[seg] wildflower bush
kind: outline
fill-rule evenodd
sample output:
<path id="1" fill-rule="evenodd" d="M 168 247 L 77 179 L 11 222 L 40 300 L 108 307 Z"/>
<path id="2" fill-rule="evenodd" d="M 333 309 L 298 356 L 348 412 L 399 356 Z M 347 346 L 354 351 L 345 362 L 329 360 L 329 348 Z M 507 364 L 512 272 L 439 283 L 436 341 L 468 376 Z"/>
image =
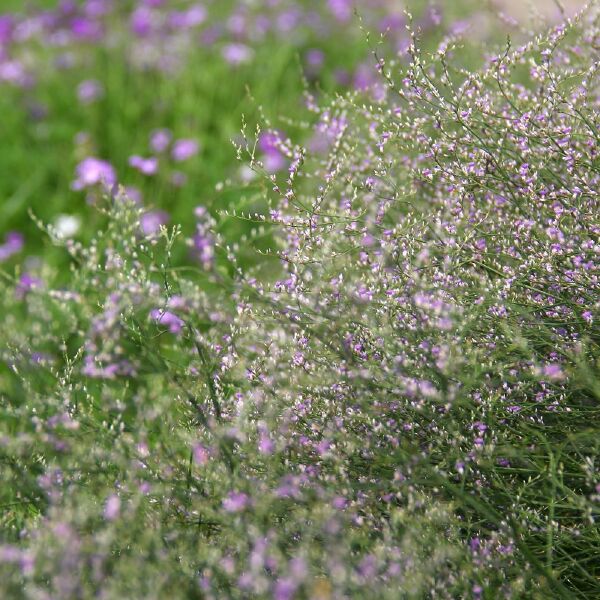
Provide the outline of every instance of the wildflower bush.
<path id="1" fill-rule="evenodd" d="M 392 60 L 375 44 L 372 55 L 380 75 L 377 93 L 353 91 L 308 106 L 313 119 L 294 141 L 277 130 L 244 125 L 233 152 L 256 178 L 250 189 L 260 202 L 212 212 L 202 205 L 188 211 L 195 230 L 190 235 L 145 211 L 111 175 L 111 165 L 98 158 L 77 173 L 77 183 L 92 190 L 97 231 L 86 241 L 65 235 L 65 227 L 34 220 L 63 260 L 22 263 L 2 270 L 0 469 L 0 589 L 4 598 L 30 598 L 594 598 L 600 593 L 598 436 L 599 374 L 598 51 L 600 16 L 593 7 L 519 46 L 504 45 L 476 70 L 463 68 L 464 40 L 451 31 L 432 52 L 425 52 L 409 17 L 407 60 Z M 23 240 L 12 234 L 2 246 L 2 259 L 14 262 Z M 263 140 L 285 160 L 285 170 L 270 170 Z M 242 221 L 246 234 L 237 240 L 230 233 Z M 133 168 L 153 170 L 140 154 Z"/>

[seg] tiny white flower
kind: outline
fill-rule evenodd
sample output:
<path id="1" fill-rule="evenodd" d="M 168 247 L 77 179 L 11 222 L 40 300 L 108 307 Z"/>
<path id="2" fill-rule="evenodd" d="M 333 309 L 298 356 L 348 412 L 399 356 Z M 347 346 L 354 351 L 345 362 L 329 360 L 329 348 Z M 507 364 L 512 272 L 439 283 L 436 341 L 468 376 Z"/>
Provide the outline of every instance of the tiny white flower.
<path id="1" fill-rule="evenodd" d="M 66 239 L 74 237 L 78 232 L 81 225 L 81 221 L 79 217 L 72 215 L 61 214 L 56 217 L 54 224 L 55 234 L 62 239 Z"/>

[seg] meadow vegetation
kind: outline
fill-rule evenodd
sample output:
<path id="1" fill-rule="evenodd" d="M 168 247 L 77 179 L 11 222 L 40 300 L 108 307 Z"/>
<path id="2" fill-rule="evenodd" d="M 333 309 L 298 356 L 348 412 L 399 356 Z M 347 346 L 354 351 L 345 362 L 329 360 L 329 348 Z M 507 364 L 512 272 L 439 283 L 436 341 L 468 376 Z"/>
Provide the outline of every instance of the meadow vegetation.
<path id="1" fill-rule="evenodd" d="M 600 13 L 595 5 L 534 31 L 468 1 L 439 5 L 415 2 L 404 12 L 384 0 L 354 5 L 347 1 L 183 2 L 86 0 L 0 16 L 1 201 L 0 288 L 0 597 L 29 599 L 212 598 L 336 599 L 341 598 L 596 598 L 600 593 L 599 465 L 600 359 L 599 63 Z"/>

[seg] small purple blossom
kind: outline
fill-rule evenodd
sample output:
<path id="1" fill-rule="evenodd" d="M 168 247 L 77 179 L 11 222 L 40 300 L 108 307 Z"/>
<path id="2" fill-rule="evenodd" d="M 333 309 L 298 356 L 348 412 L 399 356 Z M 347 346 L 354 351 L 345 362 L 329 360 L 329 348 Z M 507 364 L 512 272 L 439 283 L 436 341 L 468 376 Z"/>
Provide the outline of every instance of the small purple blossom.
<path id="1" fill-rule="evenodd" d="M 172 159 L 177 162 L 182 162 L 188 160 L 198 154 L 200 147 L 198 142 L 193 139 L 180 139 L 175 141 L 171 152 Z"/>
<path id="2" fill-rule="evenodd" d="M 250 504 L 250 499 L 248 495 L 242 492 L 232 491 L 227 496 L 222 502 L 223 508 L 226 512 L 235 513 L 243 512 Z"/>
<path id="3" fill-rule="evenodd" d="M 152 132 L 150 138 L 150 146 L 153 151 L 159 153 L 165 152 L 168 148 L 173 138 L 173 136 L 170 130 L 163 128 L 164 129 L 159 129 Z"/>
<path id="4" fill-rule="evenodd" d="M 223 57 L 230 65 L 237 66 L 246 63 L 252 60 L 254 52 L 249 46 L 241 43 L 232 43 L 224 46 L 222 52 Z"/>
<path id="5" fill-rule="evenodd" d="M 204 445 L 200 444 L 195 444 L 193 447 L 193 458 L 195 463 L 200 466 L 204 466 L 209 463 L 210 454 L 208 449 Z"/>
<path id="6" fill-rule="evenodd" d="M 284 169 L 287 163 L 286 157 L 283 154 L 281 148 L 282 132 L 269 131 L 261 134 L 258 143 L 258 147 L 263 154 L 263 162 L 266 170 L 270 173 L 274 173 Z"/>
<path id="7" fill-rule="evenodd" d="M 169 25 L 175 29 L 187 29 L 199 26 L 206 20 L 207 14 L 206 8 L 200 4 L 196 4 L 183 11 L 174 11 L 169 16 Z"/>
<path id="8" fill-rule="evenodd" d="M 150 317 L 155 321 L 161 325 L 168 328 L 171 333 L 176 334 L 181 332 L 185 324 L 183 320 L 173 313 L 169 311 L 164 311 L 161 309 L 153 309 L 150 314 Z"/>
<path id="9" fill-rule="evenodd" d="M 73 33 L 74 37 L 80 40 L 92 42 L 97 42 L 104 36 L 104 30 L 101 23 L 93 19 L 82 16 L 77 16 L 72 19 L 70 24 L 71 32 Z"/>
<path id="10" fill-rule="evenodd" d="M 329 9 L 335 18 L 339 21 L 343 23 L 347 22 L 351 19 L 352 15 L 352 0 L 327 0 L 327 4 Z"/>
<path id="11" fill-rule="evenodd" d="M 274 600 L 292 600 L 296 594 L 297 589 L 298 585 L 294 579 L 290 578 L 283 578 L 276 581 L 273 596 Z"/>
<path id="12" fill-rule="evenodd" d="M 143 233 L 147 236 L 151 236 L 157 234 L 160 230 L 161 226 L 165 225 L 169 222 L 170 218 L 169 214 L 164 211 L 150 211 L 143 214 L 140 218 L 140 227 Z"/>
<path id="13" fill-rule="evenodd" d="M 141 173 L 148 176 L 156 174 L 158 170 L 158 160 L 156 157 L 144 158 L 138 155 L 134 155 L 129 158 L 129 165 L 136 169 Z"/>
<path id="14" fill-rule="evenodd" d="M 214 240 L 211 234 L 205 230 L 202 226 L 198 226 L 196 234 L 193 236 L 192 241 L 193 248 L 192 253 L 201 263 L 206 270 L 210 269 L 214 262 L 214 256 L 215 252 L 214 247 Z"/>
<path id="15" fill-rule="evenodd" d="M 558 381 L 564 379 L 564 373 L 560 365 L 556 363 L 550 363 L 543 366 L 541 370 L 541 374 L 545 377 L 553 381 Z"/>
<path id="16" fill-rule="evenodd" d="M 96 80 L 84 80 L 77 86 L 77 94 L 79 101 L 83 104 L 90 104 L 101 98 L 104 94 L 104 89 L 101 83 Z"/>
<path id="17" fill-rule="evenodd" d="M 117 180 L 116 173 L 113 167 L 109 162 L 93 157 L 88 157 L 79 163 L 76 168 L 76 177 L 71 186 L 74 191 L 79 191 L 89 187 L 93 187 L 102 184 L 108 187 L 114 186 Z"/>
<path id="18" fill-rule="evenodd" d="M 269 455 L 273 453 L 275 449 L 275 444 L 271 438 L 270 438 L 266 432 L 260 434 L 259 440 L 258 447 L 260 453 L 265 455 Z"/>
<path id="19" fill-rule="evenodd" d="M 317 73 L 321 68 L 325 61 L 325 56 L 322 50 L 316 49 L 311 49 L 306 52 L 305 58 L 309 72 L 313 74 Z"/>
<path id="20" fill-rule="evenodd" d="M 4 243 L 0 245 L 0 262 L 7 260 L 9 258 L 15 254 L 19 253 L 24 248 L 24 236 L 19 232 L 13 231 L 6 234 Z"/>
<path id="21" fill-rule="evenodd" d="M 105 503 L 104 514 L 104 518 L 109 521 L 113 521 L 117 519 L 120 513 L 120 509 L 121 503 L 119 497 L 115 494 L 110 495 Z"/>
<path id="22" fill-rule="evenodd" d="M 17 284 L 15 288 L 15 295 L 20 301 L 29 293 L 34 290 L 42 287 L 42 282 L 39 278 L 35 277 L 28 273 L 23 273 L 20 277 Z"/>
<path id="23" fill-rule="evenodd" d="M 130 27 L 132 32 L 139 38 L 146 38 L 151 34 L 156 24 L 156 17 L 150 8 L 142 5 L 131 13 L 130 22 Z"/>

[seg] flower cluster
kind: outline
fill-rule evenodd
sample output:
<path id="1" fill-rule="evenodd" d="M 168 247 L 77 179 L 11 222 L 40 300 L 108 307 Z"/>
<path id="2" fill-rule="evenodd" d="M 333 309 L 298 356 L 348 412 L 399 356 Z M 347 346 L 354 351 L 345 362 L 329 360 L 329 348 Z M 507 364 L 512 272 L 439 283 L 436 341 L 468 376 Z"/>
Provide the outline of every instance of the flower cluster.
<path id="1" fill-rule="evenodd" d="M 30 284 L 7 275 L 0 284 L 5 325 L 0 331 L 0 389 L 5 413 L 0 421 L 1 516 L 0 589 L 5 597 L 264 598 L 464 598 L 595 597 L 600 591 L 597 565 L 600 488 L 597 415 L 600 381 L 597 322 L 600 317 L 599 81 L 596 50 L 600 36 L 600 11 L 590 9 L 518 47 L 502 47 L 477 70 L 465 70 L 460 63 L 463 41 L 452 31 L 431 55 L 423 51 L 415 28 L 409 24 L 405 58 L 387 62 L 374 50 L 379 93 L 353 91 L 311 108 L 317 119 L 297 144 L 275 128 L 252 139 L 245 125 L 236 150 L 258 182 L 265 208 L 249 214 L 194 209 L 195 233 L 184 242 L 178 225 L 168 227 L 168 215 L 148 211 L 114 184 L 94 206 L 106 223 L 87 244 L 48 232 L 69 258 L 71 272 L 55 272 L 49 264 L 31 264 Z M 206 16 L 200 6 L 170 14 L 168 24 L 157 18 L 162 1 L 141 2 L 134 14 L 135 33 L 143 41 L 157 29 L 200 27 Z M 163 160 L 186 160 L 200 149 L 188 138 L 173 143 L 169 130 L 153 133 L 150 148 Z M 99 184 L 113 171 L 95 158 L 77 178 Z M 351 18 L 350 3 L 330 0 L 326 7 L 339 22 Z M 238 221 L 252 224 L 251 234 L 232 242 Z M 89 40 L 102 33 L 90 23 L 76 29 Z M 143 173 L 150 159 L 136 155 L 129 164 Z"/>

